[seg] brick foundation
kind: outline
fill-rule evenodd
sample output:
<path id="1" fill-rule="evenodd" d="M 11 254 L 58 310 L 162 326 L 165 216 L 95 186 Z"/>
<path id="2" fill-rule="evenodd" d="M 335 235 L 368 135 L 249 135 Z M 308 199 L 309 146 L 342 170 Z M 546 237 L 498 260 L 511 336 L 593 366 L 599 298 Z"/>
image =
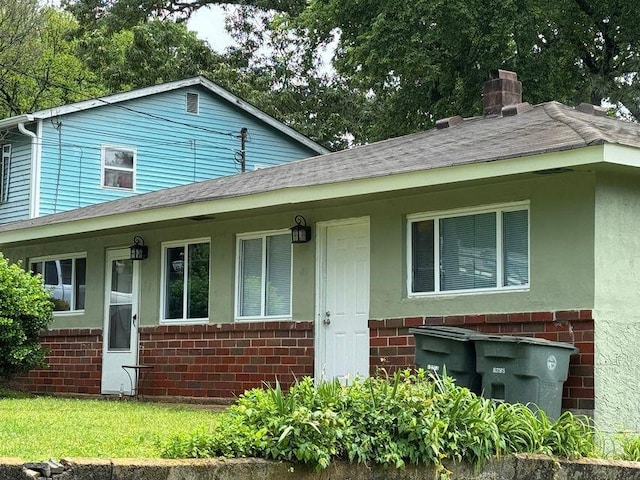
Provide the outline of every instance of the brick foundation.
<path id="1" fill-rule="evenodd" d="M 47 332 L 43 339 L 43 346 L 50 351 L 47 360 L 49 368 L 31 371 L 27 376 L 17 379 L 16 382 L 19 387 L 35 393 L 60 394 L 100 394 L 102 363 L 102 329 L 61 329 Z"/>
<path id="2" fill-rule="evenodd" d="M 254 322 L 216 325 L 148 326 L 140 328 L 140 363 L 155 366 L 152 370 L 144 374 L 140 392 L 146 396 L 161 397 L 197 397 L 228 398 L 266 382 L 273 383 L 276 378 L 286 387 L 298 378 L 314 375 L 314 322 Z M 408 328 L 425 325 L 452 325 L 475 329 L 481 332 L 530 336 L 576 344 L 581 353 L 572 357 L 563 397 L 563 408 L 592 410 L 594 401 L 594 324 L 591 310 L 429 317 L 395 318 L 369 321 L 371 375 L 381 368 L 391 371 L 414 366 L 414 340 Z M 19 386 L 30 391 L 41 393 L 98 395 L 100 390 L 102 359 L 102 329 L 63 329 L 50 331 L 43 338 L 43 343 L 50 351 L 48 359 L 51 368 L 32 371 L 18 381 Z"/>
<path id="3" fill-rule="evenodd" d="M 142 327 L 140 334 L 141 342 L 140 363 L 156 366 L 145 379 L 144 394 L 158 397 L 173 396 L 206 397 L 231 397 L 251 388 L 260 387 L 263 382 L 274 383 L 276 378 L 286 388 L 298 378 L 313 375 L 313 322 L 255 322 L 212 325 Z"/>
<path id="4" fill-rule="evenodd" d="M 483 333 L 489 333 L 527 336 L 574 344 L 581 352 L 571 357 L 569 376 L 563 390 L 563 409 L 573 409 L 594 410 L 594 323 L 591 309 L 567 311 L 499 314 L 398 318 L 369 321 L 371 375 L 381 368 L 390 371 L 414 365 L 414 338 L 408 331 L 411 327 L 427 325 L 439 325 L 456 326 L 473 329 Z"/>

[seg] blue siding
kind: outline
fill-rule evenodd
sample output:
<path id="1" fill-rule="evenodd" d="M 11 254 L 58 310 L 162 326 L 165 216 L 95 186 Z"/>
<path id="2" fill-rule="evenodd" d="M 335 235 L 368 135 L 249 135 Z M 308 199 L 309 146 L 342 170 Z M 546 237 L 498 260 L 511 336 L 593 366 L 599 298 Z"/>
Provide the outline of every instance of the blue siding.
<path id="1" fill-rule="evenodd" d="M 192 87 L 148 96 L 114 105 L 108 105 L 44 121 L 43 127 L 41 198 L 40 213 L 44 215 L 128 196 L 133 192 L 101 187 L 101 146 L 131 147 L 137 151 L 135 190 L 136 194 L 240 172 L 240 166 L 234 159 L 240 149 L 240 130 L 245 126 L 248 130 L 248 141 L 246 147 L 247 170 L 263 167 L 312 156 L 315 152 L 236 107 L 214 95 L 204 88 Z M 186 113 L 186 92 L 200 93 L 200 107 L 198 115 Z"/>
<path id="2" fill-rule="evenodd" d="M 29 219 L 30 185 L 31 155 L 31 145 L 30 138 L 15 132 L 3 139 L 2 144 L 11 143 L 11 161 L 9 185 L 9 189 L 7 202 L 0 204 L 0 223 L 5 223 L 13 221 Z"/>

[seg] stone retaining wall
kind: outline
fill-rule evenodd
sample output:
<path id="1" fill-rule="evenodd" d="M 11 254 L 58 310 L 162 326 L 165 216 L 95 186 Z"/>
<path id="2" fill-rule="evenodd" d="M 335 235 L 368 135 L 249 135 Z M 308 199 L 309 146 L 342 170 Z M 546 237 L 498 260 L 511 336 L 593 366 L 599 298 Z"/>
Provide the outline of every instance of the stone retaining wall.
<path id="1" fill-rule="evenodd" d="M 251 480 L 255 479 L 268 480 L 419 480 L 438 479 L 437 473 L 433 468 L 412 466 L 400 470 L 349 464 L 345 462 L 335 462 L 326 470 L 316 472 L 301 466 L 258 459 L 244 459 L 222 460 L 218 459 L 196 460 L 129 460 L 83 459 L 63 461 L 65 472 L 49 477 L 58 480 Z M 541 456 L 515 455 L 489 461 L 479 473 L 471 466 L 464 464 L 449 466 L 452 480 L 630 480 L 640 480 L 640 462 L 607 461 L 591 459 L 576 461 L 556 460 Z M 38 473 L 26 470 L 20 460 L 0 458 L 0 480 L 31 480 L 40 477 Z"/>

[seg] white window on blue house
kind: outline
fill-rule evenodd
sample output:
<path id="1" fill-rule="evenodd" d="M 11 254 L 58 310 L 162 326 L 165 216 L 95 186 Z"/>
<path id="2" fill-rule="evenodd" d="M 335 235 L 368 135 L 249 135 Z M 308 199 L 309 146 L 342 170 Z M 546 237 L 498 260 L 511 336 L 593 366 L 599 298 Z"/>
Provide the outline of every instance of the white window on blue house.
<path id="1" fill-rule="evenodd" d="M 11 144 L 6 144 L 2 146 L 0 165 L 0 203 L 4 203 L 8 201 L 10 178 L 11 156 Z"/>
<path id="2" fill-rule="evenodd" d="M 167 323 L 192 322 L 207 322 L 209 313 L 210 255 L 210 239 L 197 239 L 192 240 L 164 243 L 162 271 L 163 285 L 162 316 L 163 321 Z"/>
<path id="3" fill-rule="evenodd" d="M 408 295 L 416 295 L 440 293 L 461 293 L 529 288 L 529 209 L 528 204 L 509 204 L 485 209 L 410 215 L 408 219 Z"/>
<path id="4" fill-rule="evenodd" d="M 102 146 L 102 183 L 103 187 L 127 190 L 135 190 L 135 178 L 136 150 L 131 148 L 110 146 Z"/>
<path id="5" fill-rule="evenodd" d="M 50 292 L 54 307 L 54 311 L 61 312 L 76 312 L 85 310 L 86 270 L 86 254 L 81 253 L 55 257 L 31 258 L 30 265 L 31 272 L 42 276 L 45 288 Z"/>
<path id="6" fill-rule="evenodd" d="M 292 260 L 291 236 L 289 231 L 271 232 L 239 235 L 237 239 L 236 296 L 236 318 L 240 320 L 246 320 L 258 318 L 289 318 L 291 314 Z"/>

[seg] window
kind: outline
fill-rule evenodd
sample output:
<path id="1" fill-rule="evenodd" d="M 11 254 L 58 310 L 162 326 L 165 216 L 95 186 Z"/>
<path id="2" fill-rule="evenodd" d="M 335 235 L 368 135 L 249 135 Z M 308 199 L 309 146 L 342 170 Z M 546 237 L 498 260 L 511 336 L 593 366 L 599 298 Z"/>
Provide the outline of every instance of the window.
<path id="1" fill-rule="evenodd" d="M 528 205 L 519 204 L 472 212 L 448 213 L 429 215 L 412 215 L 408 217 L 409 257 L 409 293 L 413 294 L 518 288 L 528 287 L 529 283 L 529 222 Z"/>
<path id="2" fill-rule="evenodd" d="M 30 265 L 31 273 L 42 275 L 45 287 L 50 291 L 54 307 L 54 311 L 79 311 L 84 310 L 85 306 L 86 272 L 86 256 L 83 254 L 71 255 L 65 258 L 54 258 L 32 259 Z"/>
<path id="3" fill-rule="evenodd" d="M 2 149 L 0 163 L 0 203 L 4 203 L 8 201 L 9 186 L 10 178 L 11 154 L 11 147 L 10 143 L 5 145 L 2 145 Z"/>
<path id="4" fill-rule="evenodd" d="M 105 187 L 132 190 L 134 189 L 134 182 L 136 151 L 128 148 L 114 147 L 102 147 L 103 178 L 102 185 Z"/>
<path id="5" fill-rule="evenodd" d="M 199 96 L 197 93 L 187 92 L 186 95 L 186 109 L 187 113 L 195 114 L 199 114 Z"/>
<path id="6" fill-rule="evenodd" d="M 239 236 L 237 247 L 237 286 L 236 317 L 241 318 L 270 317 L 289 317 L 291 312 L 291 281 L 292 271 L 291 240 L 290 231 L 286 233 L 279 232 Z"/>
<path id="7" fill-rule="evenodd" d="M 208 240 L 192 240 L 190 241 L 173 242 L 163 245 L 164 258 L 163 265 L 163 319 L 167 321 L 204 321 L 208 320 L 209 296 L 210 259 L 210 244 Z"/>

